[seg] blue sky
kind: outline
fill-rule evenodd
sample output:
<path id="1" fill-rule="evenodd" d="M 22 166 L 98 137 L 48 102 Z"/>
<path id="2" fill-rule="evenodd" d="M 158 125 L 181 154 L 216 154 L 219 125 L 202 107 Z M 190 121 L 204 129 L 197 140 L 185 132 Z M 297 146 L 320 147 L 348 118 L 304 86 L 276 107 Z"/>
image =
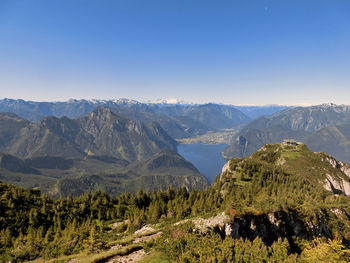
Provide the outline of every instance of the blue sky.
<path id="1" fill-rule="evenodd" d="M 71 98 L 87 98 L 109 99 L 122 97 L 140 100 L 163 98 L 176 98 L 196 102 L 218 102 L 230 104 L 315 104 L 330 102 L 350 104 L 350 0 L 245 0 L 235 1 L 179 0 L 175 1 L 135 0 L 114 1 L 44 0 L 0 0 L 0 97 L 19 98 L 41 101 L 64 100 Z"/>

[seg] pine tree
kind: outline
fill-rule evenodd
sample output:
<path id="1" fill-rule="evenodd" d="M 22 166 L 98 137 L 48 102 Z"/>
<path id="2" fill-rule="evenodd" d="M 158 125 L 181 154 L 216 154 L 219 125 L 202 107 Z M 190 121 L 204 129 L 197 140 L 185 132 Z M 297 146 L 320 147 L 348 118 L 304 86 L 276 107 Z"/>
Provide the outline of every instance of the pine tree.
<path id="1" fill-rule="evenodd" d="M 83 241 L 83 243 L 84 251 L 89 254 L 98 252 L 99 251 L 105 248 L 106 248 L 106 242 L 99 238 L 99 237 L 98 233 L 97 233 L 95 225 L 92 225 L 90 229 L 90 232 L 88 238 Z"/>

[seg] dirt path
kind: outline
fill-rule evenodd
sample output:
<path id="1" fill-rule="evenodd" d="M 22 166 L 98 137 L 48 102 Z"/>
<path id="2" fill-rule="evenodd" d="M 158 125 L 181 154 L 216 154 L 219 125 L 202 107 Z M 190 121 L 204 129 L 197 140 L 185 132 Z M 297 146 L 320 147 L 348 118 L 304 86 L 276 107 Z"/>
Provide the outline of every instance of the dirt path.
<path id="1" fill-rule="evenodd" d="M 123 256 L 116 256 L 111 259 L 106 262 L 108 263 L 117 263 L 136 262 L 143 258 L 146 254 L 144 250 L 142 249 L 133 252 L 127 255 Z"/>

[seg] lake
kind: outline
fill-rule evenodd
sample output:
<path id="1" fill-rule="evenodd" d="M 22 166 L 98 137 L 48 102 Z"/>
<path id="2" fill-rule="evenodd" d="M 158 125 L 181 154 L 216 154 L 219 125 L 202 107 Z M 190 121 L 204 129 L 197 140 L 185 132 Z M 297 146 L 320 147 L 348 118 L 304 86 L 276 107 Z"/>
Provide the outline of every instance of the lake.
<path id="1" fill-rule="evenodd" d="M 227 161 L 222 157 L 221 152 L 227 145 L 225 144 L 219 144 L 213 145 L 198 143 L 194 144 L 180 144 L 177 149 L 179 154 L 192 163 L 209 181 L 211 183 L 215 178 L 221 171 L 223 166 Z"/>

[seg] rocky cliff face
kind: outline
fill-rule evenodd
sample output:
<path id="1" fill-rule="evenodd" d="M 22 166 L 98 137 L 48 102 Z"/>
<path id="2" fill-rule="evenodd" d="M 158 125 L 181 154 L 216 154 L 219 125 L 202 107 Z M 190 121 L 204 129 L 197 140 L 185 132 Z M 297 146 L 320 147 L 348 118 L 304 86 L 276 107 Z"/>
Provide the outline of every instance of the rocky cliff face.
<path id="1" fill-rule="evenodd" d="M 333 157 L 328 156 L 324 159 L 326 160 L 331 164 L 333 168 L 341 171 L 344 175 L 344 177 L 335 176 L 327 173 L 326 178 L 324 184 L 324 188 L 329 191 L 331 191 L 335 194 L 343 194 L 349 197 L 350 193 L 350 166 L 333 158 Z"/>
<path id="2" fill-rule="evenodd" d="M 280 238 L 288 238 L 292 244 L 294 242 L 291 237 L 297 237 L 308 240 L 312 240 L 314 236 L 322 236 L 331 237 L 332 235 L 326 223 L 326 214 L 320 212 L 319 217 L 313 221 L 302 221 L 299 216 L 291 211 L 279 211 L 277 212 L 259 215 L 249 214 L 232 216 L 224 212 L 215 216 L 204 219 L 200 218 L 192 220 L 195 226 L 195 230 L 204 234 L 210 231 L 213 231 L 218 233 L 224 237 L 228 236 L 236 239 L 245 238 L 253 240 L 259 236 L 266 244 L 270 245 Z M 337 211 L 341 214 L 343 212 Z"/>

